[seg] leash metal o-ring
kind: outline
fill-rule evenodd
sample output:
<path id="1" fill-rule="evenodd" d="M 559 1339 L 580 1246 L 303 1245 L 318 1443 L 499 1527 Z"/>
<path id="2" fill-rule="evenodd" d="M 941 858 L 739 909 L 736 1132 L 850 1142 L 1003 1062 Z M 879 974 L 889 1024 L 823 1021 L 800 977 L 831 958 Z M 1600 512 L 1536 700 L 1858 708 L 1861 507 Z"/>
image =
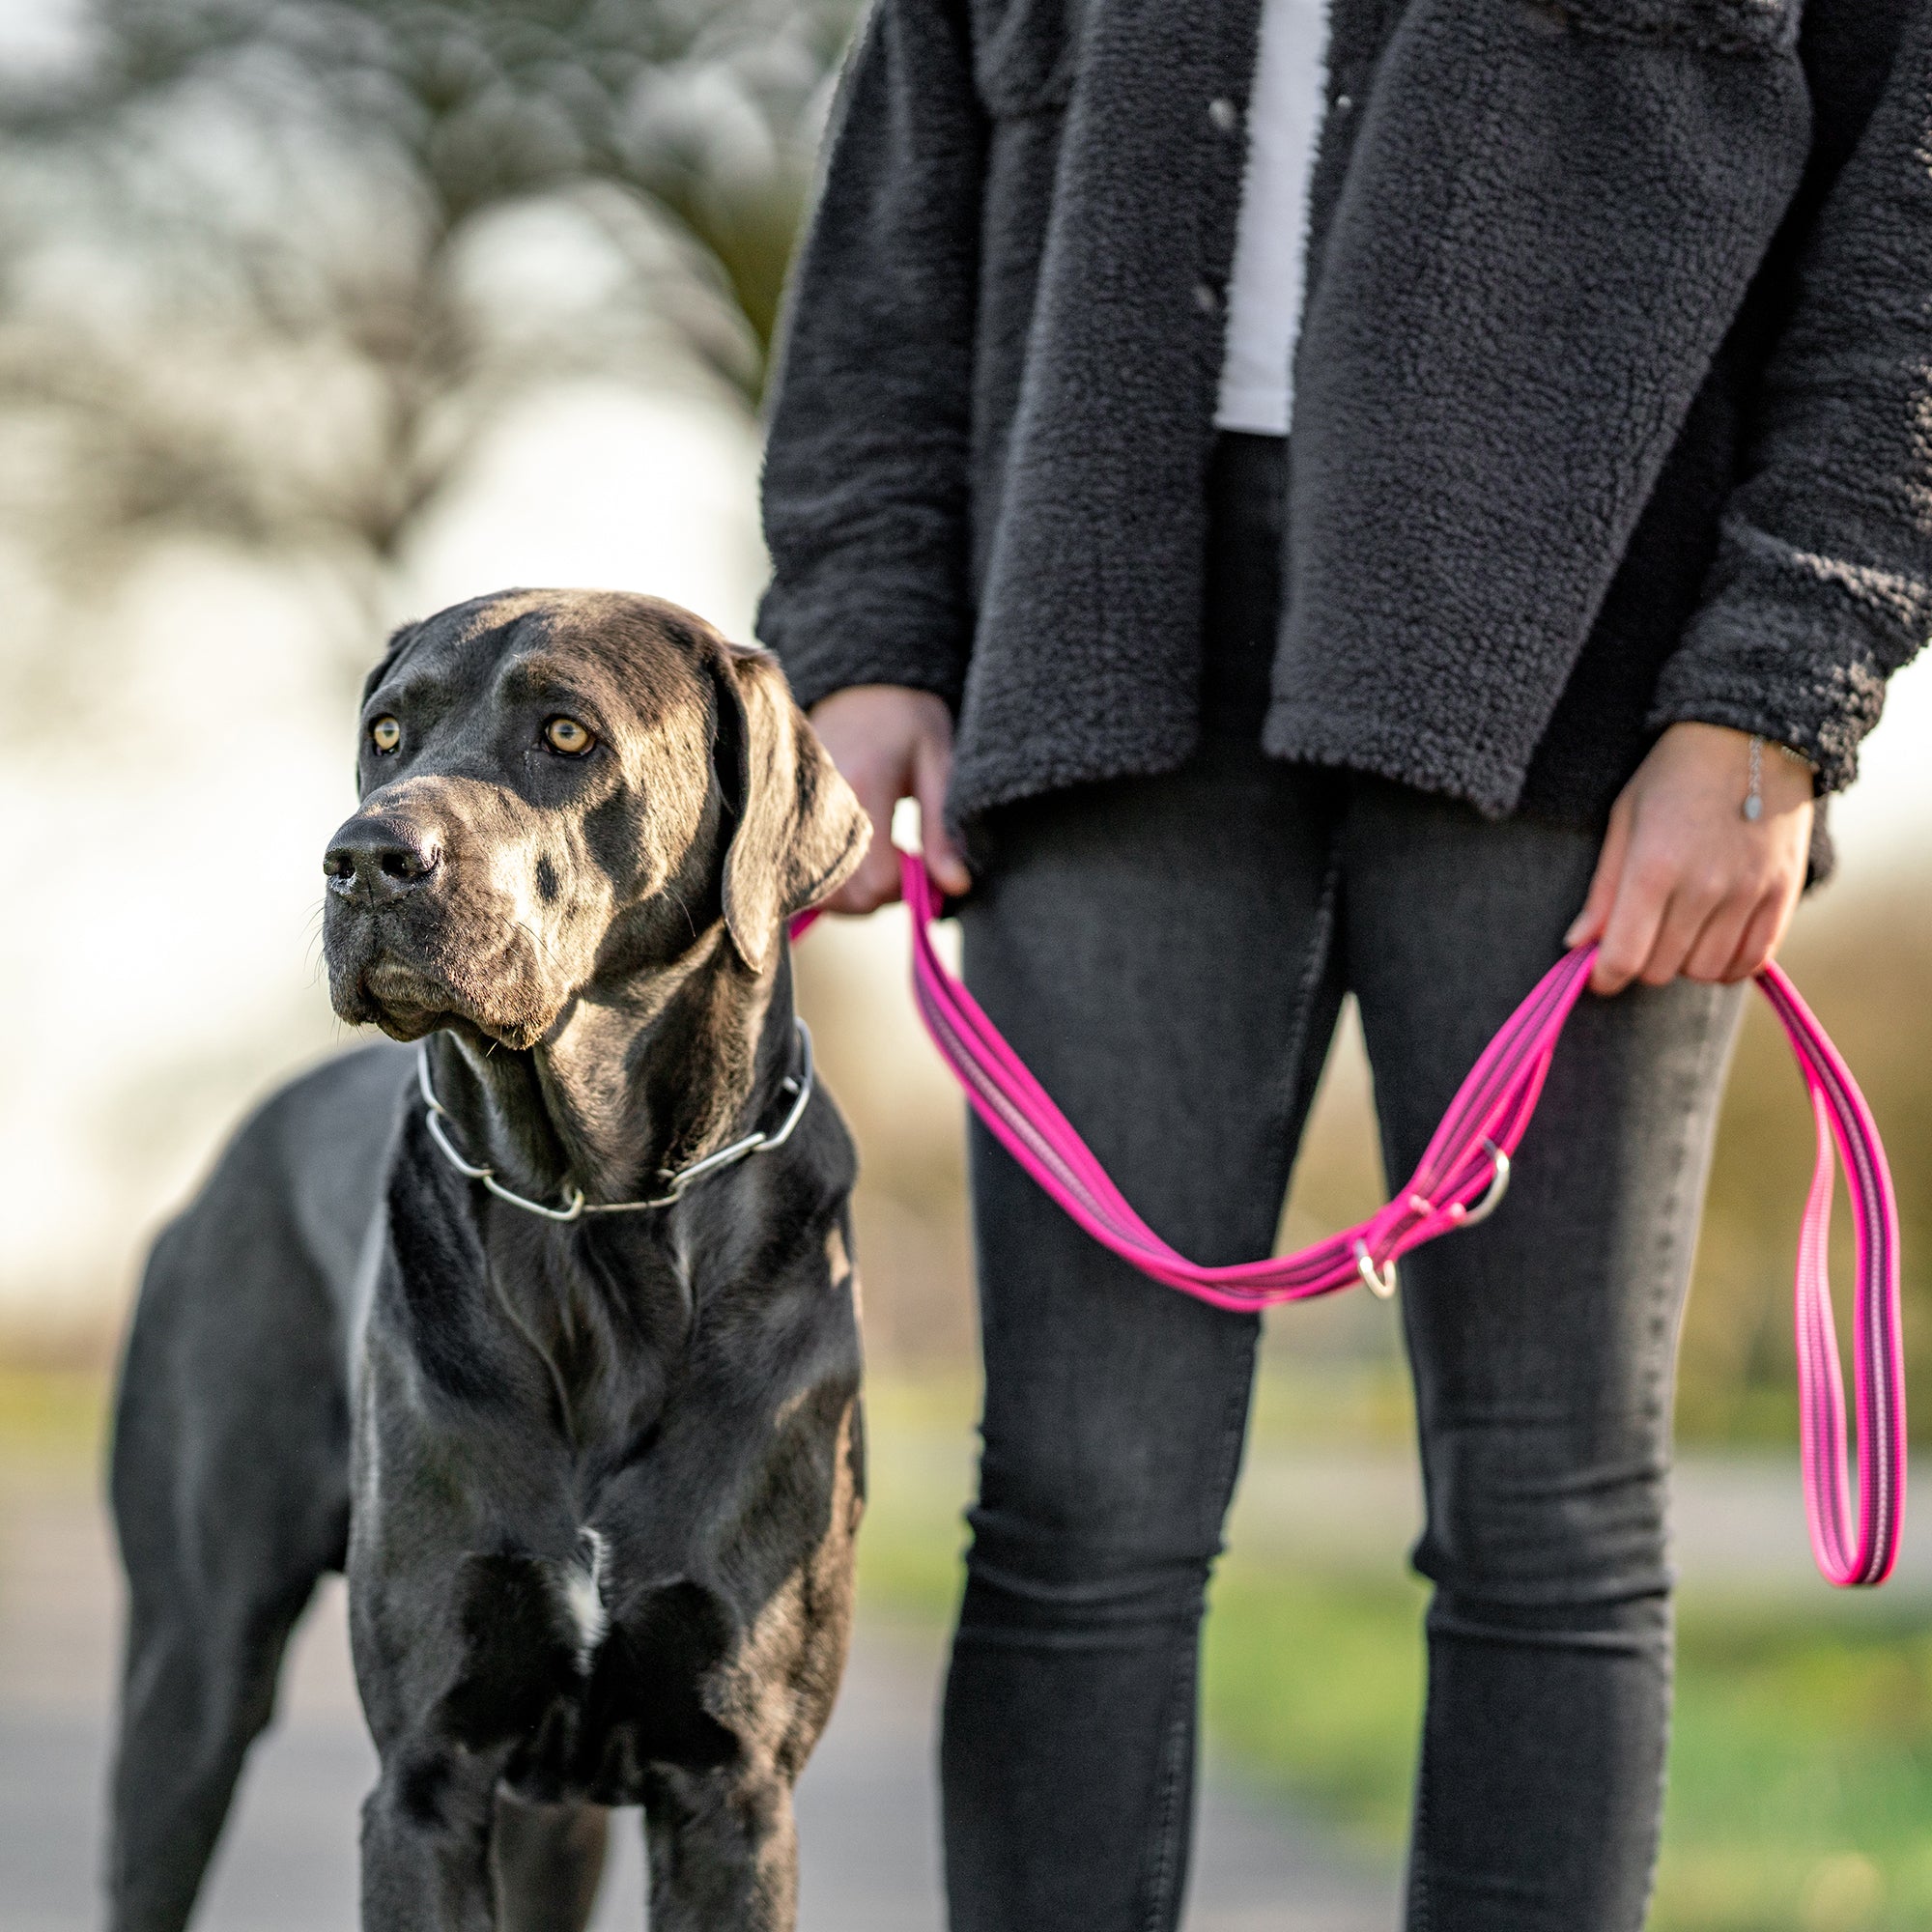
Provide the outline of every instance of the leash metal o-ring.
<path id="1" fill-rule="evenodd" d="M 1397 1287 L 1395 1263 L 1391 1260 L 1378 1267 L 1371 1257 L 1364 1239 L 1356 1238 L 1353 1247 L 1358 1271 L 1365 1286 L 1378 1298 L 1386 1300 L 1395 1294 Z"/>
<path id="2" fill-rule="evenodd" d="M 1460 1229 L 1475 1225 L 1492 1213 L 1506 1194 L 1512 1176 L 1512 1165 L 1509 1155 L 1486 1135 L 1480 1143 L 1492 1159 L 1493 1172 L 1492 1182 L 1481 1199 L 1463 1212 L 1457 1224 Z"/>

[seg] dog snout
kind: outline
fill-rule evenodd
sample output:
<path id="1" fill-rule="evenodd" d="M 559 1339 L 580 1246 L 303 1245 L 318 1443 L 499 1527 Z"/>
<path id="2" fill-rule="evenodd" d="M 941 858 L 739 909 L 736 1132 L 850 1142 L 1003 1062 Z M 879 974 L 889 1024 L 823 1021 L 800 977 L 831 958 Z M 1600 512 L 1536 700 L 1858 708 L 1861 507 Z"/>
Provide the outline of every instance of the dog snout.
<path id="1" fill-rule="evenodd" d="M 323 867 L 332 893 L 376 902 L 401 897 L 432 878 L 442 861 L 440 841 L 426 829 L 384 818 L 363 818 L 358 815 L 346 822 L 328 845 Z"/>

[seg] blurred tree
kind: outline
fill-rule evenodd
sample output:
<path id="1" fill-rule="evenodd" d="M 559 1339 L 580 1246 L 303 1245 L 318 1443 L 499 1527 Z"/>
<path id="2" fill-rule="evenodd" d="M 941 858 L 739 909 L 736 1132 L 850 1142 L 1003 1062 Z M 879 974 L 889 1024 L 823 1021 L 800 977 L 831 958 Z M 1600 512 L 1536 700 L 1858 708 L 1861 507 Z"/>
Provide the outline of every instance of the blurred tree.
<path id="1" fill-rule="evenodd" d="M 752 406 L 761 390 L 781 282 L 833 71 L 858 0 L 80 0 L 37 60 L 0 68 L 0 158 L 11 187 L 0 219 L 0 511 L 10 542 L 71 587 L 109 582 L 144 545 L 185 532 L 317 570 L 317 591 L 347 595 L 336 629 L 364 656 L 398 550 L 507 407 L 542 384 L 576 376 L 644 377 L 673 356 L 694 358 Z"/>

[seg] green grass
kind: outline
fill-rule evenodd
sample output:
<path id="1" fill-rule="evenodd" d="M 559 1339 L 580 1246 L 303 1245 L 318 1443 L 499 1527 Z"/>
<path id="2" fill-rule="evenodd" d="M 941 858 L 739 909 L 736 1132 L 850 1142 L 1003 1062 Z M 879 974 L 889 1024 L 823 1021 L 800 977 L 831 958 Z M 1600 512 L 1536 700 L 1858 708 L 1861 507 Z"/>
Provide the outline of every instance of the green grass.
<path id="1" fill-rule="evenodd" d="M 1769 1607 L 1690 1601 L 1681 1609 L 1677 1703 L 1664 1848 L 1651 1932 L 1903 1932 L 1932 1926 L 1932 1628 L 1909 1606 L 1828 1594 L 1821 1583 L 1814 1599 Z M 1204 1711 L 1210 1737 L 1259 1783 L 1278 1788 L 1366 1849 L 1394 1854 L 1405 1834 L 1422 1687 L 1421 1587 L 1405 1576 L 1352 1577 L 1294 1567 L 1278 1554 L 1235 1552 L 1216 1576 L 1206 1643 Z M 867 1613 L 934 1625 L 949 1617 L 957 1597 L 970 1396 L 949 1389 L 936 1406 L 900 1388 L 872 1390 L 872 1497 L 861 1545 L 861 1600 Z"/>
<path id="2" fill-rule="evenodd" d="M 1932 1923 L 1932 1632 L 1875 1604 L 1830 1605 L 1813 1611 L 1785 1613 L 1687 1605 L 1680 1624 L 1678 1711 L 1657 1925 L 1677 1932 L 1850 1932 L 1850 1928 L 1921 1928 Z"/>
<path id="3" fill-rule="evenodd" d="M 1690 1603 L 1680 1618 L 1677 1703 L 1663 1856 L 1652 1926 L 1659 1932 L 1896 1932 L 1932 1925 L 1932 1633 L 1908 1621 L 1835 1610 L 1748 1609 Z M 1204 1701 L 1208 1728 L 1234 1755 L 1362 1840 L 1393 1849 L 1405 1829 L 1421 1689 L 1419 1588 L 1301 1575 L 1267 1563 L 1230 1562 L 1216 1585 L 1207 1641 Z"/>
<path id="4" fill-rule="evenodd" d="M 949 1623 L 958 1601 L 966 1534 L 961 1515 L 970 1485 L 976 1393 L 964 1377 L 955 1383 L 909 1385 L 883 1378 L 869 1380 L 865 1396 L 868 1497 L 859 1544 L 858 1589 L 861 1615 L 933 1626 Z"/>
<path id="5" fill-rule="evenodd" d="M 1213 1587 L 1204 1656 L 1204 1722 L 1217 1743 L 1260 1779 L 1286 1787 L 1303 1806 L 1338 1823 L 1356 1840 L 1383 1851 L 1400 1845 L 1406 1826 L 1409 1776 L 1422 1692 L 1421 1592 L 1396 1577 L 1384 1583 L 1290 1574 L 1251 1560 L 1232 1559 L 1223 1564 Z"/>
<path id="6" fill-rule="evenodd" d="M 98 1466 L 105 1437 L 108 1392 L 106 1377 L 96 1368 L 23 1367 L 0 1362 L 0 1454 L 11 1467 L 30 1466 L 91 1472 Z"/>

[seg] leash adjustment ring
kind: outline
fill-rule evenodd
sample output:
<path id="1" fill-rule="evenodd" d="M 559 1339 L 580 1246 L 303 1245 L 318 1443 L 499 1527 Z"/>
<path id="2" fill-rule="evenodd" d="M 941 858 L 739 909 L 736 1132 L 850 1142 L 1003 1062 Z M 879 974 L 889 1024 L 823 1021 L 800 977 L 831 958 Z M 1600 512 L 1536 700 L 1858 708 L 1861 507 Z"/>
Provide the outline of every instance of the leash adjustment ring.
<path id="1" fill-rule="evenodd" d="M 1492 1178 L 1489 1187 L 1479 1201 L 1465 1208 L 1456 1223 L 1460 1229 L 1466 1229 L 1488 1218 L 1501 1202 L 1508 1190 L 1513 1171 L 1510 1156 L 1490 1137 L 1484 1135 L 1480 1144 L 1492 1158 Z"/>
<path id="2" fill-rule="evenodd" d="M 1390 1260 L 1378 1266 L 1372 1259 L 1365 1241 L 1359 1237 L 1352 1243 L 1358 1272 L 1364 1284 L 1378 1298 L 1387 1300 L 1394 1296 L 1398 1285 L 1394 1261 Z"/>

